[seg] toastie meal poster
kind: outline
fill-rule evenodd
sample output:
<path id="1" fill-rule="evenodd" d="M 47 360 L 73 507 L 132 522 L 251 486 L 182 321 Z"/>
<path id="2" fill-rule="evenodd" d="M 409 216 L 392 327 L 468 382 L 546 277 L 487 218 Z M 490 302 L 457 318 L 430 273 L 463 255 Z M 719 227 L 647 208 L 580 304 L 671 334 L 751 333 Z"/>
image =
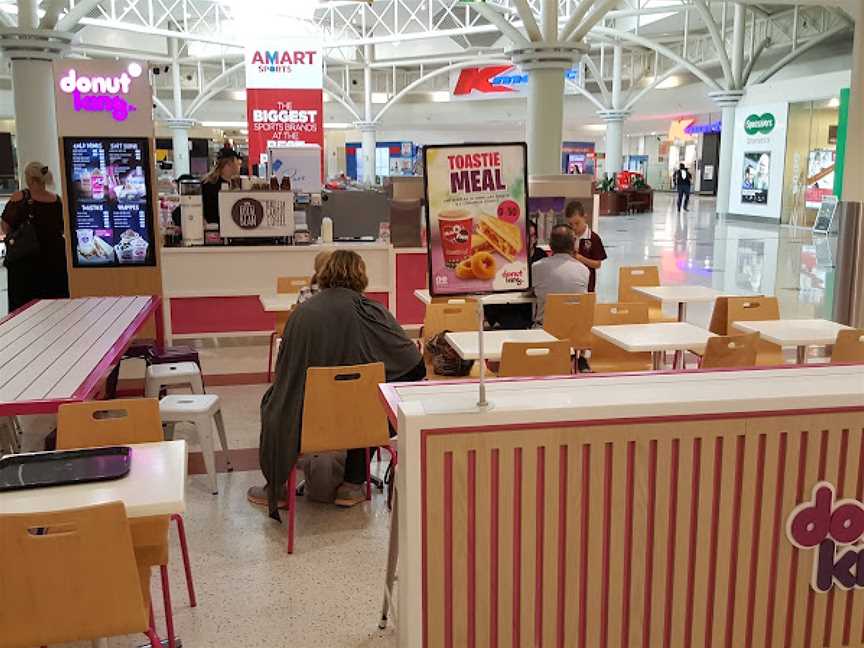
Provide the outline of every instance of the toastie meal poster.
<path id="1" fill-rule="evenodd" d="M 430 294 L 443 295 L 523 291 L 530 288 L 527 242 L 527 146 L 523 143 L 471 144 L 424 147 L 424 157 Z"/>

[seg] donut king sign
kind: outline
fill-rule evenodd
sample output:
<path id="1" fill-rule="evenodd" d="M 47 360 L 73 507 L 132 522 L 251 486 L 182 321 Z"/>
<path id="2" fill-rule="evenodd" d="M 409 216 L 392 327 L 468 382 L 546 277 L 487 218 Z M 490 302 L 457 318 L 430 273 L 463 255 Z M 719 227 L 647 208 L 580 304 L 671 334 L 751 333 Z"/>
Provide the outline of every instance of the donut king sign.
<path id="1" fill-rule="evenodd" d="M 787 521 L 787 538 L 797 549 L 813 551 L 812 589 L 820 593 L 828 592 L 835 586 L 843 590 L 864 589 L 864 503 L 853 499 L 837 499 L 835 485 L 824 481 L 814 485 L 811 500 L 798 505 L 790 514 Z"/>
<path id="2" fill-rule="evenodd" d="M 744 126 L 745 131 L 748 135 L 753 136 L 760 134 L 768 135 L 774 130 L 776 123 L 775 116 L 769 112 L 761 115 L 752 114 L 746 118 Z"/>

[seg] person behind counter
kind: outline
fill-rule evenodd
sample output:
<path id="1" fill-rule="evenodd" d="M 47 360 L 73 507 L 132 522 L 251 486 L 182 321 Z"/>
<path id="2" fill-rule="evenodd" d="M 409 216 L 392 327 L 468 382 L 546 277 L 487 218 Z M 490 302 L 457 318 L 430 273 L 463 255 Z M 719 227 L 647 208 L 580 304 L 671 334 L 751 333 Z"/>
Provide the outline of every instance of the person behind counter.
<path id="1" fill-rule="evenodd" d="M 219 151 L 215 168 L 201 181 L 202 209 L 205 222 L 209 224 L 219 224 L 219 194 L 224 184 L 229 184 L 231 179 L 240 174 L 242 166 L 242 156 L 232 149 L 224 148 Z"/>

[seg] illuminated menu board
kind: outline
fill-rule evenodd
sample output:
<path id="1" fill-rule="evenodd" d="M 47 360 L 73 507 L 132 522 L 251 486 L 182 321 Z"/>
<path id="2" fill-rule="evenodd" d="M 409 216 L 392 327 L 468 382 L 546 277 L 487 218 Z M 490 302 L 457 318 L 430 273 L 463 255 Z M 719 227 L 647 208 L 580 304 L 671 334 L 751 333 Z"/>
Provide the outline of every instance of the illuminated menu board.
<path id="1" fill-rule="evenodd" d="M 67 195 L 69 196 L 72 237 L 70 241 L 73 263 L 77 267 L 96 267 L 134 265 L 140 266 L 155 265 L 154 225 L 150 192 L 150 156 L 148 140 L 143 138 L 64 138 Z"/>

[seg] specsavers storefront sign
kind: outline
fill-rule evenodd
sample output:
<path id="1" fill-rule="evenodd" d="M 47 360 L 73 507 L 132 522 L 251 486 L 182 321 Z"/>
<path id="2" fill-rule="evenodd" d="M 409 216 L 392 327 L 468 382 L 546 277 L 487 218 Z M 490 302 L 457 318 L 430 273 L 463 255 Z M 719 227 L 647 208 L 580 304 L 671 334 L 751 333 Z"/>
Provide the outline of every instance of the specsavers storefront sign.
<path id="1" fill-rule="evenodd" d="M 744 129 L 748 136 L 753 136 L 761 134 L 766 135 L 770 134 L 774 130 L 776 123 L 776 119 L 772 113 L 765 113 L 760 115 L 754 114 L 749 115 L 745 120 L 744 125 Z"/>

